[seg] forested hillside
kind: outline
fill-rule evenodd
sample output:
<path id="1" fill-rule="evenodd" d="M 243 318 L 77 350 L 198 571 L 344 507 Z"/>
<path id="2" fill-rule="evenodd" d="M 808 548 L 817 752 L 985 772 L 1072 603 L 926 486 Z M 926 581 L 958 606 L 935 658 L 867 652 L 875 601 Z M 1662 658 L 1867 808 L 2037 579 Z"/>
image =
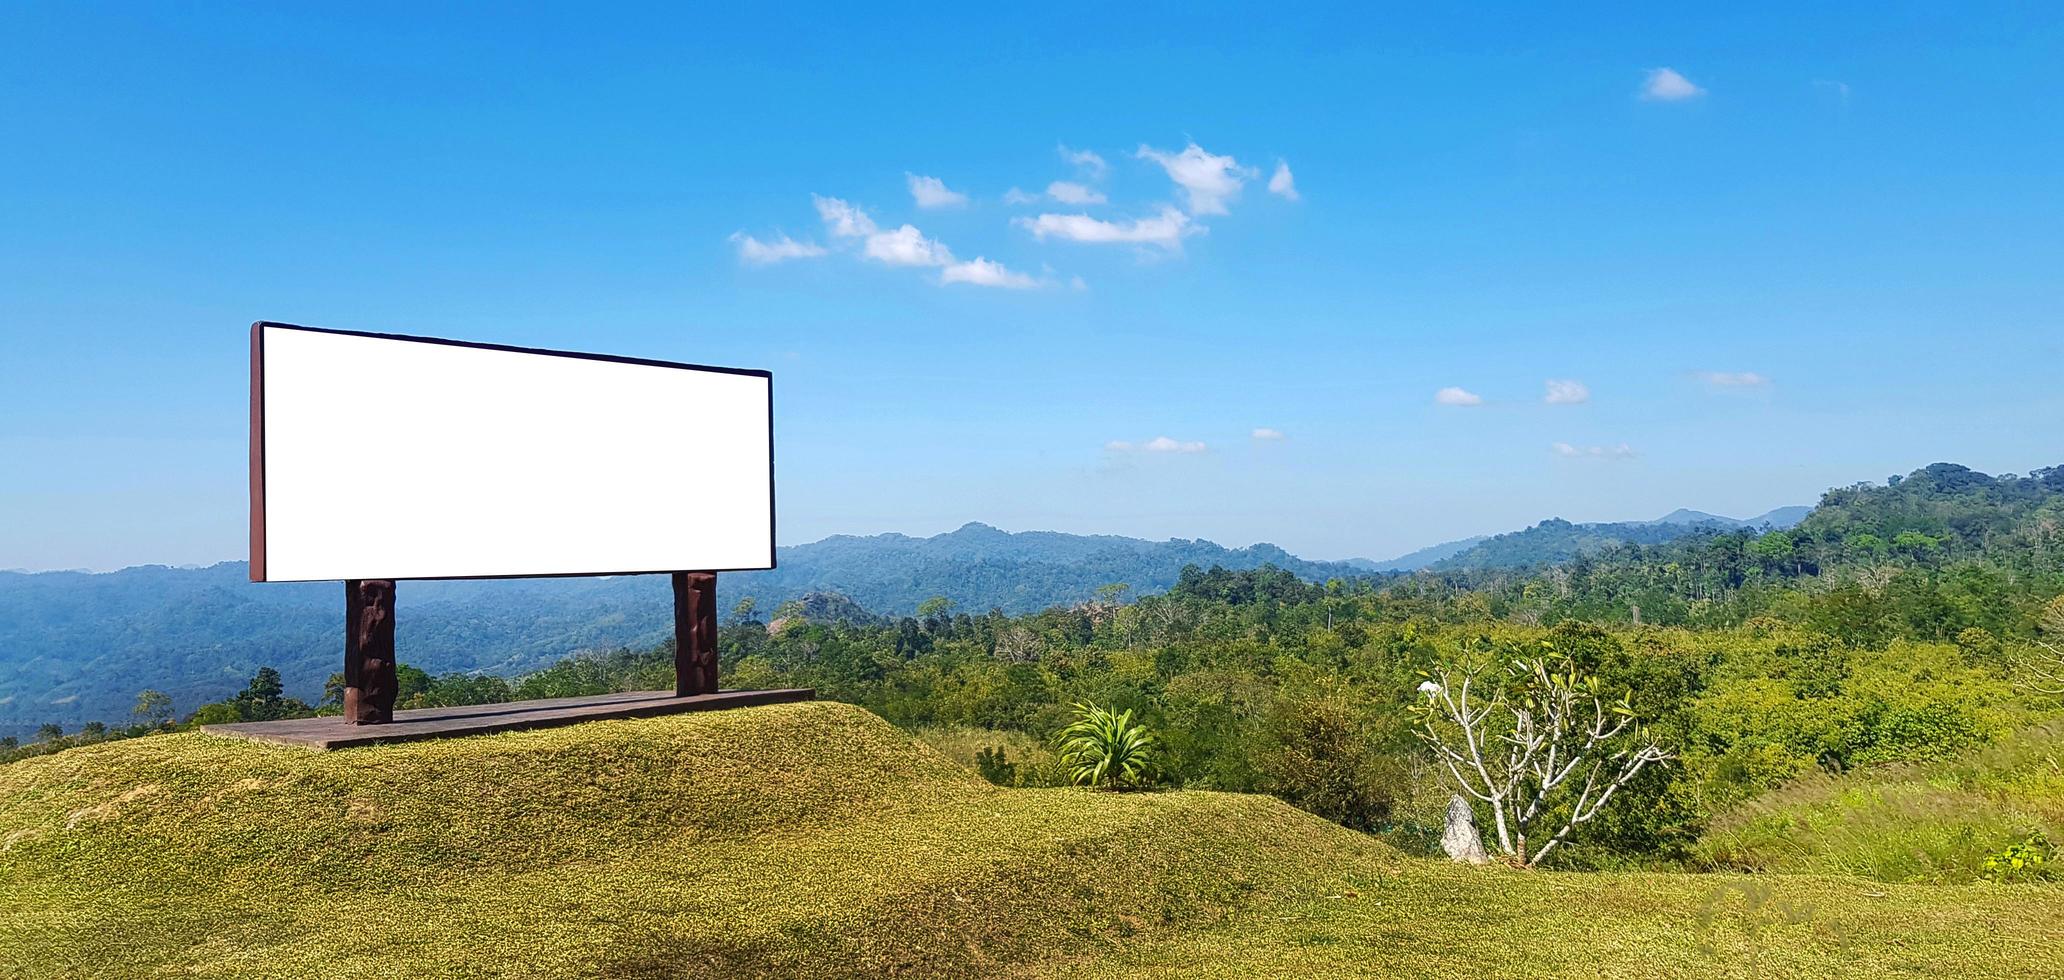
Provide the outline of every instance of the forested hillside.
<path id="1" fill-rule="evenodd" d="M 2063 470 L 1996 478 L 1953 464 L 1936 464 L 1901 480 L 1834 489 L 1804 522 L 1778 531 L 1667 521 L 1580 525 L 1558 520 L 1484 541 L 1422 573 L 1378 579 L 1376 586 L 1457 622 L 1479 617 L 1547 625 L 1564 619 L 1722 628 L 1773 615 L 1854 643 L 1882 643 L 1901 636 L 1934 639 L 1984 643 L 2030 634 L 2043 601 L 2064 590 Z M 289 694 L 313 702 L 341 657 L 337 588 L 328 584 L 250 585 L 241 562 L 204 569 L 139 568 L 105 575 L 0 573 L 0 733 L 23 736 L 42 724 L 124 720 L 140 688 L 165 690 L 182 711 L 235 692 L 260 665 L 279 669 Z M 1269 544 L 1230 550 L 1208 542 L 1002 531 L 974 523 L 938 537 L 844 536 L 781 550 L 779 570 L 726 575 L 719 588 L 727 611 L 749 596 L 763 621 L 813 592 L 818 612 L 836 602 L 845 620 L 909 616 L 931 597 L 944 597 L 955 612 L 1019 614 L 1091 601 L 1106 585 L 1125 584 L 1120 600 L 1167 590 L 1187 566 L 1237 571 L 1269 566 L 1309 583 L 1371 575 L 1346 563 L 1305 562 Z M 428 671 L 521 675 L 580 649 L 649 647 L 669 631 L 667 584 L 649 577 L 501 582 L 410 582 L 400 590 L 399 645 L 411 662 Z M 1757 521 L 1789 518 L 1781 509 Z"/>
<path id="2" fill-rule="evenodd" d="M 198 569 L 145 566 L 112 573 L 0 573 L 0 736 L 29 734 L 42 725 L 126 720 L 139 688 L 164 690 L 183 710 L 231 695 L 262 665 L 278 668 L 291 695 L 313 701 L 341 658 L 341 588 L 332 583 L 250 584 L 244 562 L 229 562 Z M 1270 544 L 1232 550 L 1209 542 L 1004 531 L 971 523 L 953 532 L 922 539 L 903 535 L 841 536 L 780 550 L 776 571 L 724 575 L 719 592 L 726 610 L 749 596 L 763 614 L 814 594 L 834 593 L 872 613 L 909 614 L 930 597 L 944 596 L 961 609 L 1021 613 L 1088 600 L 1105 584 L 1127 583 L 1133 596 L 1167 589 L 1186 564 L 1245 569 L 1271 564 L 1315 579 L 1358 574 L 1347 565 L 1303 561 Z M 600 579 L 407 582 L 398 591 L 397 643 L 414 664 L 433 672 L 474 671 L 510 676 L 532 671 L 576 650 L 654 644 L 671 629 L 670 594 L 663 576 Z"/>
<path id="3" fill-rule="evenodd" d="M 1422 593 L 1438 590 L 1498 618 L 1551 623 L 1562 619 L 1714 627 L 1745 623 L 1757 617 L 1780 617 L 1855 643 L 1882 643 L 1902 636 L 1981 643 L 2031 635 L 2045 603 L 2064 590 L 2064 466 L 1996 477 L 1944 462 L 1886 482 L 1832 489 L 1810 516 L 1791 529 L 1761 533 L 1745 530 L 1696 534 L 1658 545 L 1617 545 L 1544 570 L 1464 570 L 1416 580 L 1406 587 Z"/>
<path id="4" fill-rule="evenodd" d="M 1443 570 L 1515 569 L 1566 562 L 1622 545 L 1663 543 L 1681 538 L 1724 531 L 1761 531 L 1794 527 L 1812 510 L 1806 507 L 1783 507 L 1744 521 L 1681 508 L 1654 521 L 1589 523 L 1578 524 L 1559 519 L 1546 520 L 1530 528 L 1477 540 L 1449 554 L 1410 567 Z M 1434 548 L 1420 554 L 1438 554 Z"/>

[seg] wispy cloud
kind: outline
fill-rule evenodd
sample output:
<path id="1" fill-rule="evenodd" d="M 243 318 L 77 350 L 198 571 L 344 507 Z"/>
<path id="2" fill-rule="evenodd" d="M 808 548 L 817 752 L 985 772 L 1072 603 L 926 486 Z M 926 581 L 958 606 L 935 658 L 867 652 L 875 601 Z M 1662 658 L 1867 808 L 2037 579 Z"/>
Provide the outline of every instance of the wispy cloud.
<path id="1" fill-rule="evenodd" d="M 940 178 L 906 173 L 908 188 L 917 206 L 924 209 L 938 209 L 964 206 L 969 200 L 966 194 L 950 190 Z"/>
<path id="2" fill-rule="evenodd" d="M 1206 443 L 1199 441 L 1180 441 L 1164 435 L 1148 441 L 1141 447 L 1145 452 L 1187 454 L 1204 452 L 1207 448 Z"/>
<path id="3" fill-rule="evenodd" d="M 1565 442 L 1554 442 L 1551 448 L 1555 455 L 1566 458 L 1599 459 L 1627 459 L 1635 457 L 1638 453 L 1628 444 L 1623 442 L 1613 446 L 1578 446 Z"/>
<path id="4" fill-rule="evenodd" d="M 862 237 L 875 233 L 877 229 L 873 220 L 862 210 L 841 199 L 812 194 L 813 203 L 828 232 L 837 237 Z"/>
<path id="5" fill-rule="evenodd" d="M 1642 100 L 1669 102 L 1684 101 L 1704 95 L 1706 90 L 1693 83 L 1683 75 L 1669 67 L 1657 67 L 1649 70 L 1640 89 L 1639 96 Z"/>
<path id="6" fill-rule="evenodd" d="M 949 248 L 935 240 L 928 238 L 912 225 L 905 224 L 892 231 L 875 233 L 866 237 L 864 252 L 867 257 L 893 266 L 946 266 L 954 260 Z"/>
<path id="7" fill-rule="evenodd" d="M 768 265 L 794 259 L 819 257 L 828 254 L 826 249 L 812 242 L 795 240 L 784 234 L 772 241 L 762 241 L 741 231 L 733 234 L 729 239 L 736 247 L 741 263 L 749 265 Z"/>
<path id="8" fill-rule="evenodd" d="M 1450 386 L 1439 389 L 1434 396 L 1434 401 L 1438 404 L 1450 406 L 1477 406 L 1483 404 L 1484 399 L 1479 395 L 1457 386 Z"/>
<path id="9" fill-rule="evenodd" d="M 1038 281 L 1029 275 L 1012 271 L 1000 264 L 980 257 L 969 261 L 952 263 L 942 270 L 940 280 L 942 284 L 960 283 L 997 288 L 1026 289 L 1038 286 Z"/>
<path id="10" fill-rule="evenodd" d="M 1056 181 L 1049 184 L 1046 190 L 1047 196 L 1060 203 L 1078 205 L 1104 204 L 1108 200 L 1105 194 L 1079 183 L 1066 181 Z"/>
<path id="11" fill-rule="evenodd" d="M 873 218 L 863 210 L 842 199 L 813 195 L 814 205 L 829 234 L 839 239 L 858 239 L 860 256 L 890 266 L 941 269 L 937 281 L 940 285 L 963 284 L 996 288 L 1025 289 L 1041 285 L 1040 280 L 983 257 L 963 261 L 956 259 L 949 247 L 908 223 L 888 231 L 881 230 Z M 742 260 L 772 262 L 783 258 L 825 254 L 826 250 L 811 243 L 793 242 L 785 238 L 777 243 L 762 243 L 741 235 L 732 236 L 738 242 Z M 777 252 L 784 248 L 795 251 L 797 255 L 763 258 L 747 258 Z M 920 178 L 912 178 L 912 191 L 917 197 Z"/>
<path id="12" fill-rule="evenodd" d="M 1191 215 L 1228 214 L 1227 203 L 1238 195 L 1244 183 L 1258 175 L 1258 171 L 1240 166 L 1234 157 L 1211 154 L 1192 141 L 1180 152 L 1160 151 L 1142 143 L 1136 154 L 1141 159 L 1150 160 L 1160 165 L 1171 179 L 1183 190 Z"/>
<path id="13" fill-rule="evenodd" d="M 1760 373 L 1749 372 L 1700 371 L 1695 374 L 1698 379 L 1712 386 L 1726 388 L 1758 388 L 1770 386 L 1772 382 L 1770 378 Z"/>
<path id="14" fill-rule="evenodd" d="M 1009 205 L 1024 205 L 1036 203 L 1041 200 L 1039 195 L 1027 192 L 1017 187 L 1013 186 L 1003 194 L 1003 201 Z"/>
<path id="15" fill-rule="evenodd" d="M 1816 89 L 1828 93 L 1840 104 L 1847 105 L 1850 99 L 1852 90 L 1848 83 L 1837 80 L 1815 79 L 1812 84 Z"/>
<path id="16" fill-rule="evenodd" d="M 1063 143 L 1058 148 L 1058 153 L 1064 161 L 1080 169 L 1094 180 L 1101 180 L 1108 171 L 1108 164 L 1098 153 L 1086 150 L 1072 150 Z"/>
<path id="17" fill-rule="evenodd" d="M 1034 218 L 1017 218 L 1014 223 L 1031 231 L 1035 238 L 1045 241 L 1048 237 L 1085 243 L 1154 245 L 1174 253 L 1181 251 L 1181 240 L 1186 236 L 1204 233 L 1206 229 L 1191 222 L 1188 215 L 1170 206 L 1155 217 L 1122 222 L 1107 221 L 1084 214 L 1042 214 Z"/>
<path id="18" fill-rule="evenodd" d="M 1163 435 L 1141 443 L 1136 443 L 1124 440 L 1114 440 L 1106 443 L 1105 450 L 1113 452 L 1139 452 L 1169 454 L 1192 454 L 1205 452 L 1208 447 L 1204 442 L 1179 440 Z"/>
<path id="19" fill-rule="evenodd" d="M 1545 404 L 1556 405 L 1581 404 L 1590 400 L 1590 392 L 1587 386 L 1580 381 L 1564 379 L 1551 379 L 1545 382 L 1546 389 L 1544 399 Z"/>
<path id="20" fill-rule="evenodd" d="M 1277 429 L 1266 427 L 1260 427 L 1252 430 L 1252 439 L 1259 441 L 1279 441 L 1286 438 L 1286 434 Z"/>
<path id="21" fill-rule="evenodd" d="M 1268 192 L 1292 201 L 1300 200 L 1301 196 L 1296 188 L 1293 174 L 1287 162 L 1279 160 L 1277 167 L 1267 185 Z"/>

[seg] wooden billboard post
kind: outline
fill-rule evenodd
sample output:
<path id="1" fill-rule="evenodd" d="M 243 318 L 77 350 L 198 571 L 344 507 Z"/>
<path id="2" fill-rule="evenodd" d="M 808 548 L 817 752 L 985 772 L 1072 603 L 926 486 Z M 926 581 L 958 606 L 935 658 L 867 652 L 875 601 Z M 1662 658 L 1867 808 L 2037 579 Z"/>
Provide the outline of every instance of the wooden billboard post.
<path id="1" fill-rule="evenodd" d="M 346 623 L 343 707 L 346 722 L 353 725 L 382 724 L 392 722 L 397 688 L 395 644 L 395 583 L 391 580 L 354 580 L 346 582 Z M 674 601 L 676 697 L 714 694 L 719 692 L 716 574 L 705 572 L 676 572 L 671 575 Z"/>
<path id="2" fill-rule="evenodd" d="M 347 724 L 385 724 L 393 719 L 397 682 L 395 651 L 395 583 L 391 580 L 352 580 L 346 582 L 346 625 L 343 708 Z"/>
<path id="3" fill-rule="evenodd" d="M 676 572 L 671 575 L 674 600 L 676 697 L 718 693 L 717 611 L 716 574 L 707 572 Z"/>

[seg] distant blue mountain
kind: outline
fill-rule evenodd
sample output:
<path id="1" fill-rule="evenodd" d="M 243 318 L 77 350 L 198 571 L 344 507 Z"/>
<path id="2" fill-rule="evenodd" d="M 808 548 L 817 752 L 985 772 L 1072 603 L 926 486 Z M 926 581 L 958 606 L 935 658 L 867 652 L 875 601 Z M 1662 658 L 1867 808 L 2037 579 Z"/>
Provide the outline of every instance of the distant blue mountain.
<path id="1" fill-rule="evenodd" d="M 1799 523 L 1814 509 L 1810 506 L 1787 506 L 1744 520 L 1681 508 L 1652 521 L 1574 524 L 1564 521 L 1550 521 L 1509 534 L 1477 536 L 1434 545 L 1388 560 L 1350 559 L 1345 563 L 1366 572 L 1405 572 L 1428 569 L 1519 567 L 1549 561 L 1561 561 L 1617 543 L 1659 543 L 1701 528 L 1714 527 L 1725 529 L 1787 529 Z"/>
<path id="2" fill-rule="evenodd" d="M 1417 570 L 1454 556 L 1483 541 L 1487 540 L 1489 536 L 1481 535 L 1429 546 L 1385 561 L 1377 561 L 1361 558 L 1347 560 L 1346 564 L 1367 572 L 1401 572 Z"/>
<path id="3" fill-rule="evenodd" d="M 280 668 L 292 695 L 313 699 L 342 661 L 342 586 L 335 583 L 250 583 L 244 562 L 228 562 L 203 568 L 137 567 L 111 573 L 0 573 L 0 735 L 21 735 L 44 722 L 124 721 L 140 689 L 164 690 L 182 711 L 236 692 L 260 665 Z M 906 616 L 928 597 L 946 596 L 962 611 L 1023 613 L 1089 599 L 1106 583 L 1127 583 L 1133 596 L 1166 590 L 1187 564 L 1243 570 L 1270 563 L 1312 580 L 1359 574 L 1347 564 L 1305 561 L 1269 543 L 1234 549 L 1199 540 L 1149 541 L 1118 536 L 1006 531 L 974 522 L 949 533 L 921 538 L 897 534 L 840 537 L 779 549 L 777 570 L 721 575 L 718 589 L 723 610 L 750 596 L 763 617 L 787 601 L 821 593 L 840 593 L 871 612 Z M 663 575 L 613 578 L 402 582 L 398 590 L 397 644 L 404 661 L 434 672 L 476 671 L 510 675 L 537 669 L 575 650 L 655 644 L 671 634 L 671 597 Z"/>
<path id="4" fill-rule="evenodd" d="M 1650 523 L 1691 526 L 1702 525 L 1714 525 L 1726 528 L 1787 529 L 1799 523 L 1813 510 L 1810 506 L 1796 505 L 1777 508 L 1764 514 L 1746 519 L 1735 519 L 1687 509 L 1678 509 Z"/>

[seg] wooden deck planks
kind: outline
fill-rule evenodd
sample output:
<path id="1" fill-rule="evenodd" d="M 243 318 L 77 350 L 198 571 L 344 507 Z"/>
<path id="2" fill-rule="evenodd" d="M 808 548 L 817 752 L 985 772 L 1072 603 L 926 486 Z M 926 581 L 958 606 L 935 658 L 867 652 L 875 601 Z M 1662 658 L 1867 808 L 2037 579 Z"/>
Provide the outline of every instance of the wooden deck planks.
<path id="1" fill-rule="evenodd" d="M 390 723 L 352 726 L 341 715 L 277 721 L 204 725 L 201 730 L 209 734 L 324 750 L 559 726 L 593 720 L 647 717 L 669 714 L 811 700 L 815 697 L 812 689 L 734 690 L 680 697 L 669 691 L 648 691 L 458 707 L 399 710 Z"/>

